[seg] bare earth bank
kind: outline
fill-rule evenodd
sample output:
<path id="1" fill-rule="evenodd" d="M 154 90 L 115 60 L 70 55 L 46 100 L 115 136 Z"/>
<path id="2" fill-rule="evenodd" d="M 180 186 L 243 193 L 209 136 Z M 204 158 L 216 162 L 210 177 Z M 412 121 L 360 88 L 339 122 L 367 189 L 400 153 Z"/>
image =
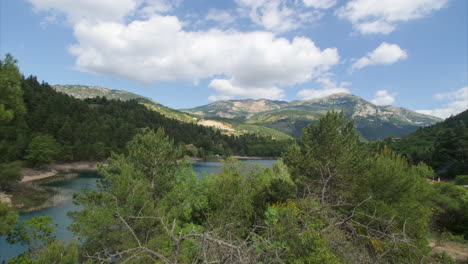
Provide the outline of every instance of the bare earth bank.
<path id="1" fill-rule="evenodd" d="M 28 168 L 22 168 L 21 173 L 23 176 L 21 183 L 29 182 L 56 176 L 59 172 L 82 171 L 96 171 L 98 162 L 94 161 L 79 161 L 81 162 L 58 163 L 54 163 L 48 166 L 48 169 L 44 170 L 39 170 Z"/>

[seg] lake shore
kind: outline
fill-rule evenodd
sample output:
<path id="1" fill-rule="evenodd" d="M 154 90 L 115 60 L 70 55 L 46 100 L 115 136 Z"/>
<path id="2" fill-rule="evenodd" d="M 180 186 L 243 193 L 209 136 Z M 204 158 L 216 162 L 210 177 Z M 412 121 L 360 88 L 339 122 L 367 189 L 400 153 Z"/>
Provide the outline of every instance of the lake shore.
<path id="1" fill-rule="evenodd" d="M 20 171 L 23 177 L 20 183 L 26 183 L 49 178 L 57 176 L 60 173 L 75 171 L 97 171 L 98 164 L 104 162 L 92 161 L 80 161 L 76 162 L 54 163 L 49 165 L 47 169 L 43 169 L 23 168 Z M 277 158 L 269 157 L 243 156 L 231 156 L 231 158 L 242 160 L 273 160 Z M 190 160 L 195 161 L 203 161 L 203 159 L 196 157 L 190 157 Z M 222 161 L 222 158 L 217 158 L 215 159 L 210 159 L 210 161 Z"/>
<path id="2" fill-rule="evenodd" d="M 59 173 L 75 171 L 97 171 L 97 164 L 102 162 L 92 161 L 80 161 L 78 162 L 56 163 L 49 165 L 47 169 L 43 170 L 28 168 L 22 168 L 20 171 L 23 177 L 20 183 L 25 183 L 39 180 L 54 177 L 58 175 Z"/>

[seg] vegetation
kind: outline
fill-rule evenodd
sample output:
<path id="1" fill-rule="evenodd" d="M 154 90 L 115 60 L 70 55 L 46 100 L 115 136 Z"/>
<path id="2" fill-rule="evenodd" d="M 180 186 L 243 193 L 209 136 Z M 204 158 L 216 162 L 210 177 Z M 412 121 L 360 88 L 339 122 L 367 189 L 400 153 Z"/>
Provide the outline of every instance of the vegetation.
<path id="1" fill-rule="evenodd" d="M 413 164 L 423 162 L 431 166 L 437 173 L 440 176 L 452 179 L 459 175 L 466 173 L 468 170 L 468 128 L 466 124 L 468 124 L 468 110 L 449 118 L 444 121 L 428 127 L 422 128 L 411 134 L 401 141 L 393 142 L 389 139 L 383 141 L 392 148 L 406 156 Z"/>
<path id="2" fill-rule="evenodd" d="M 124 101 L 107 99 L 102 97 L 91 99 L 79 100 L 55 91 L 47 83 L 39 83 L 35 77 L 22 78 L 13 58 L 9 55 L 1 62 L 0 80 L 5 85 L 0 85 L 3 96 L 0 100 L 1 117 L 0 125 L 0 180 L 2 187 L 19 179 L 17 164 L 11 162 L 23 159 L 28 160 L 32 166 L 42 167 L 53 161 L 100 160 L 109 157 L 111 152 L 122 153 L 126 144 L 136 133 L 146 128 L 156 130 L 161 127 L 184 150 L 180 157 L 186 154 L 207 157 L 212 155 L 229 156 L 233 154 L 241 155 L 279 157 L 290 141 L 273 140 L 270 136 L 261 136 L 252 134 L 236 136 L 222 135 L 220 131 L 190 123 L 168 118 L 157 112 L 148 109 L 135 100 Z"/>
<path id="3" fill-rule="evenodd" d="M 61 151 L 61 147 L 53 137 L 49 135 L 40 135 L 33 138 L 30 143 L 26 150 L 27 156 L 26 154 L 25 159 L 29 161 L 34 167 L 41 167 L 46 165 L 52 162 L 57 158 Z"/>
<path id="4" fill-rule="evenodd" d="M 377 106 L 356 96 L 345 94 L 335 94 L 327 97 L 312 100 L 296 101 L 289 102 L 265 100 L 266 99 L 254 100 L 218 101 L 211 104 L 190 109 L 183 110 L 189 113 L 203 117 L 220 117 L 231 118 L 238 121 L 242 121 L 248 124 L 263 126 L 278 130 L 296 138 L 300 138 L 303 129 L 311 123 L 315 122 L 329 111 L 334 110 L 342 111 L 347 119 L 354 119 L 356 128 L 364 140 L 371 140 L 382 139 L 389 136 L 403 136 L 414 131 L 420 127 L 434 124 L 441 119 L 434 117 L 421 114 L 402 108 L 390 106 Z"/>
<path id="5" fill-rule="evenodd" d="M 82 101 L 54 91 L 50 86 L 31 77 L 21 80 L 27 114 L 20 110 L 10 111 L 14 115 L 0 125 L 2 163 L 25 157 L 38 167 L 56 158 L 67 160 L 108 158 L 106 165 L 99 168 L 102 179 L 97 190 L 88 190 L 75 194 L 74 201 L 82 210 L 68 213 L 74 223 L 69 227 L 79 242 L 63 243 L 56 240 L 52 218 L 44 216 L 17 223 L 18 215 L 6 204 L 0 204 L 0 235 L 6 235 L 9 243 L 28 244 L 28 249 L 9 263 L 382 263 L 455 263 L 444 253 L 431 257 L 427 239 L 431 231 L 443 232 L 460 240 L 467 235 L 468 192 L 464 187 L 450 183 L 429 184 L 428 180 L 436 174 L 428 165 L 410 160 L 380 142 L 369 144 L 359 140 L 360 135 L 344 112 L 327 112 L 321 119 L 305 128 L 297 144 L 250 135 L 236 137 L 223 135 L 218 131 L 165 117 L 132 100 L 124 102 L 97 98 Z M 265 153 L 277 155 L 289 145 L 281 160 L 271 168 L 252 166 L 228 158 L 218 173 L 198 178 L 184 155 L 188 150 L 205 155 L 210 152 L 228 155 L 232 153 L 256 154 Z M 463 167 L 465 129 L 459 121 L 454 133 L 458 147 L 445 136 L 436 141 L 433 156 L 440 160 Z M 464 185 L 466 176 L 459 176 L 456 183 Z"/>

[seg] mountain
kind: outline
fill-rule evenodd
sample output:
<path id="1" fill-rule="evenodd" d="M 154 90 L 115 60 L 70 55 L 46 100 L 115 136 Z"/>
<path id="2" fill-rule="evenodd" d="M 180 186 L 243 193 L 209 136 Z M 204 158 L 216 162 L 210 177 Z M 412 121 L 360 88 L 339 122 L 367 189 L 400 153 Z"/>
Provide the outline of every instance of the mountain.
<path id="1" fill-rule="evenodd" d="M 253 124 L 245 124 L 234 120 L 217 118 L 205 118 L 185 113 L 162 105 L 149 98 L 136 94 L 120 90 L 114 90 L 97 86 L 71 85 L 52 85 L 53 89 L 57 91 L 79 99 L 83 99 L 99 97 L 104 97 L 111 100 L 113 99 L 122 101 L 135 100 L 144 105 L 149 109 L 157 112 L 167 117 L 188 123 L 195 123 L 199 125 L 215 128 L 222 131 L 224 134 L 233 135 L 238 135 L 253 134 L 271 137 L 275 139 L 291 139 L 290 136 L 280 131 L 270 128 Z M 242 112 L 254 111 L 254 108 L 247 108 Z"/>
<path id="2" fill-rule="evenodd" d="M 244 100 L 218 101 L 211 104 L 190 109 L 180 110 L 201 117 L 219 117 L 230 118 L 247 123 L 269 127 L 286 133 L 295 137 L 299 137 L 303 128 L 312 122 L 316 121 L 328 111 L 335 110 L 343 111 L 346 117 L 355 120 L 355 125 L 357 129 L 361 134 L 363 138 L 369 140 L 385 138 L 389 136 L 402 136 L 412 132 L 418 128 L 433 124 L 442 120 L 438 118 L 422 114 L 403 108 L 391 106 L 377 106 L 359 97 L 348 94 L 340 93 L 317 99 L 309 100 L 287 102 L 281 101 L 273 101 L 264 99 L 256 100 Z"/>
<path id="3" fill-rule="evenodd" d="M 406 156 L 412 162 L 416 164 L 422 161 L 432 167 L 439 175 L 451 178 L 461 174 L 466 174 L 468 170 L 468 110 L 434 125 L 422 128 L 404 137 L 397 141 L 390 141 L 386 142 L 390 147 Z"/>
<path id="4" fill-rule="evenodd" d="M 75 98 L 79 99 L 83 99 L 99 97 L 104 97 L 110 100 L 122 100 L 120 101 L 136 100 L 150 109 L 160 113 L 167 117 L 175 119 L 186 122 L 193 122 L 197 119 L 185 113 L 169 108 L 158 103 L 146 97 L 125 91 L 120 90 L 116 90 L 95 86 L 73 85 L 53 85 L 52 88 L 57 91 L 67 94 Z"/>

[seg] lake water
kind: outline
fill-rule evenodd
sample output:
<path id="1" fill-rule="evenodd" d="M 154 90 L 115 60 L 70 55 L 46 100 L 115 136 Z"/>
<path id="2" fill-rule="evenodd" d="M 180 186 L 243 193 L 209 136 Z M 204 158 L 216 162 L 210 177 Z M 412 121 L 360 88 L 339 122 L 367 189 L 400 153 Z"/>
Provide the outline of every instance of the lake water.
<path id="1" fill-rule="evenodd" d="M 78 206 L 74 205 L 72 201 L 73 193 L 81 191 L 84 189 L 96 189 L 97 187 L 98 174 L 94 172 L 80 172 L 79 176 L 70 180 L 53 183 L 48 185 L 53 188 L 60 188 L 60 200 L 63 201 L 59 205 L 46 209 L 35 212 L 22 214 L 18 220 L 27 220 L 37 216 L 52 216 L 54 223 L 58 224 L 55 233 L 58 239 L 65 240 L 69 240 L 73 237 L 71 232 L 66 228 L 71 224 L 71 220 L 67 216 L 67 212 L 80 210 Z M 4 261 L 16 256 L 26 250 L 28 246 L 23 246 L 18 244 L 12 245 L 8 244 L 3 237 L 0 237 L 0 262 Z M 193 170 L 200 176 L 207 175 L 219 171 L 222 164 L 221 162 L 204 162 L 201 161 L 192 163 Z M 249 164 L 257 164 L 261 166 L 269 168 L 277 161 L 275 160 L 241 160 Z"/>

